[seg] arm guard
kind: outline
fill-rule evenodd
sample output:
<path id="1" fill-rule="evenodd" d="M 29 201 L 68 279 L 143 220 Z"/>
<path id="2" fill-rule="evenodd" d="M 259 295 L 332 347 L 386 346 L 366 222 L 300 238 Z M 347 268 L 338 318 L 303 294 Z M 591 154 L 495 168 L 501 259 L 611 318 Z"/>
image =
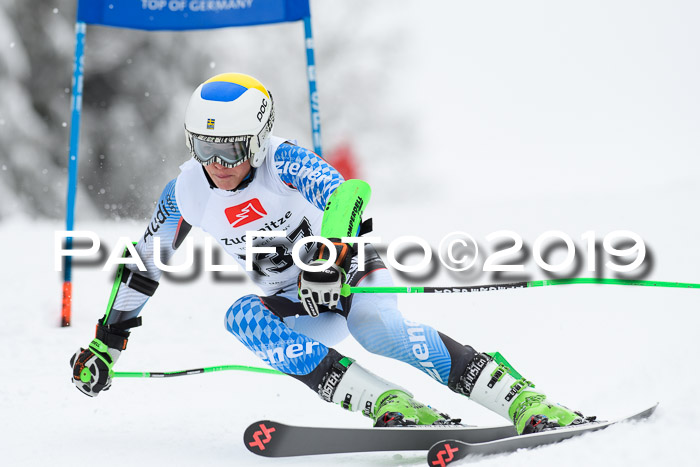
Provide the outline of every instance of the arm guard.
<path id="1" fill-rule="evenodd" d="M 113 309 L 114 303 L 122 282 L 127 287 L 148 297 L 153 295 L 158 286 L 158 282 L 140 274 L 132 271 L 123 264 L 119 264 L 112 290 L 104 317 L 97 322 L 105 326 L 109 324 L 113 324 L 117 321 L 121 321 L 122 316 L 113 316 L 110 321 L 110 314 Z M 126 249 L 121 257 L 128 257 L 130 252 Z M 135 318 L 142 306 L 133 313 Z M 135 326 L 140 325 L 140 317 L 138 324 L 134 323 Z M 135 246 L 137 242 L 133 242 Z"/>
<path id="2" fill-rule="evenodd" d="M 361 217 L 371 197 L 371 188 L 365 181 L 352 179 L 344 182 L 331 194 L 325 207 L 322 224 L 321 232 L 321 236 L 331 239 L 339 239 L 343 237 L 350 237 L 355 236 L 360 232 Z"/>

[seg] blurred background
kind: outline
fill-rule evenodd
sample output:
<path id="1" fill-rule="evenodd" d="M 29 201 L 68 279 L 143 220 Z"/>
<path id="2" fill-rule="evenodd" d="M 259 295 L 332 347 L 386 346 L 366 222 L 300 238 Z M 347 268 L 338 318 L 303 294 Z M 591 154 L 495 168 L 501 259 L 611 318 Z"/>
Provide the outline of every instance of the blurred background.
<path id="1" fill-rule="evenodd" d="M 178 175 L 177 167 L 187 158 L 183 128 L 184 111 L 191 93 L 198 84 L 216 74 L 231 71 L 247 73 L 259 78 L 274 93 L 277 109 L 276 134 L 296 139 L 302 144 L 311 146 L 303 27 L 300 22 L 265 26 L 190 32 L 151 32 L 88 26 L 85 61 L 84 108 L 81 124 L 79 218 L 145 218 L 166 182 Z M 66 173 L 70 115 L 70 97 L 76 1 L 70 0 L 2 0 L 0 7 L 0 191 L 0 220 L 22 212 L 34 217 L 62 218 L 65 209 Z M 383 18 L 403 8 L 399 1 L 378 5 L 366 1 L 313 4 L 317 64 L 323 63 L 321 94 L 326 155 L 332 157 L 332 150 L 366 154 L 368 163 L 375 159 L 398 161 L 412 151 L 415 120 L 397 104 L 407 98 L 391 81 L 408 73 L 402 70 L 411 59 L 410 25 L 399 22 L 383 25 Z M 391 50 L 391 54 L 375 53 Z"/>
<path id="2" fill-rule="evenodd" d="M 700 69 L 696 23 L 700 7 L 692 1 L 594 1 L 583 4 L 549 1 L 488 3 L 484 2 L 339 1 L 311 1 L 325 157 L 349 151 L 357 175 L 386 188 L 396 202 L 455 197 L 481 202 L 565 193 L 613 195 L 638 189 L 640 194 L 691 186 L 700 168 L 698 122 Z M 278 112 L 275 133 L 311 146 L 302 24 L 288 23 L 279 25 L 186 32 L 151 32 L 88 26 L 86 48 L 86 66 L 80 148 L 80 186 L 78 219 L 146 218 L 164 184 L 178 174 L 177 166 L 187 158 L 183 134 L 183 114 L 189 95 L 199 83 L 218 72 L 237 71 L 255 75 L 275 93 Z M 64 215 L 75 11 L 74 0 L 1 0 L 0 5 L 0 213 L 0 223 L 14 215 L 59 219 Z"/>

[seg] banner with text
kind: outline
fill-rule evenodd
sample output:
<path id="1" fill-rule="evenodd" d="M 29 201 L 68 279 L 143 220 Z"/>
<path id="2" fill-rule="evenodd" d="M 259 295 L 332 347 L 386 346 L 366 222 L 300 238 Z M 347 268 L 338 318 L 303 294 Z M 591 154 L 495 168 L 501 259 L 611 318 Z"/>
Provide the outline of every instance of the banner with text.
<path id="1" fill-rule="evenodd" d="M 146 30 L 185 30 L 254 25 L 295 21 L 301 20 L 309 15 L 309 0 L 81 0 L 78 5 L 77 20 L 90 24 Z"/>

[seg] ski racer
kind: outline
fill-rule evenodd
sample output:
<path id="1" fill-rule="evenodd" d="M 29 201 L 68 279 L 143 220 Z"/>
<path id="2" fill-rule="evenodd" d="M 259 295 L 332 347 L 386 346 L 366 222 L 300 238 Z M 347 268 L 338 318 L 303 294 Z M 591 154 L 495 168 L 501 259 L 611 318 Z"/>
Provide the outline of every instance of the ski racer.
<path id="1" fill-rule="evenodd" d="M 340 295 L 343 285 L 391 286 L 391 277 L 372 245 L 345 243 L 340 239 L 364 233 L 368 226 L 360 220 L 371 194 L 367 183 L 357 180 L 346 180 L 322 158 L 292 141 L 272 135 L 275 113 L 272 95 L 257 79 L 243 74 L 224 73 L 205 81 L 194 91 L 185 114 L 185 134 L 191 158 L 180 167 L 181 173 L 164 188 L 147 229 L 135 247 L 147 270 L 141 272 L 134 264 L 120 265 L 106 315 L 98 320 L 96 336 L 87 348 L 78 350 L 71 359 L 72 381 L 79 390 L 92 398 L 112 385 L 110 372 L 127 346 L 131 329 L 141 324 L 140 312 L 157 287 L 161 272 L 154 264 L 154 250 L 158 249 L 162 262 L 168 260 L 194 225 L 211 234 L 227 253 L 247 268 L 250 278 L 263 292 L 239 297 L 225 313 L 226 329 L 267 364 L 308 386 L 323 399 L 370 417 L 376 427 L 459 423 L 442 412 L 414 400 L 410 391 L 384 379 L 332 348 L 349 333 L 368 351 L 404 362 L 512 422 L 520 434 L 588 422 L 587 417 L 552 402 L 503 360 L 464 345 L 425 324 L 405 320 L 398 309 L 395 294 Z M 297 241 L 310 236 L 321 236 L 331 240 L 326 244 L 306 243 L 299 248 L 299 256 L 316 271 L 303 271 L 293 263 L 291 253 Z M 246 252 L 248 235 L 256 235 L 251 245 L 270 248 L 266 252 Z"/>

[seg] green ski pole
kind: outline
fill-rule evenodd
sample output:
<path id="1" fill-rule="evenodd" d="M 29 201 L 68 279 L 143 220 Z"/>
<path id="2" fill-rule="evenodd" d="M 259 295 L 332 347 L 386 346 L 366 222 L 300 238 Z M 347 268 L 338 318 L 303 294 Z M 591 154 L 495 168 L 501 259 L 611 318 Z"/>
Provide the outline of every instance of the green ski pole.
<path id="1" fill-rule="evenodd" d="M 416 287 L 410 286 L 376 287 L 353 287 L 347 284 L 343 285 L 340 295 L 347 296 L 353 293 L 464 293 L 550 286 L 578 284 L 596 284 L 677 288 L 687 288 L 700 289 L 700 284 L 696 283 L 619 279 L 593 278 L 568 278 L 566 279 L 558 279 L 526 281 L 507 283 L 469 286 L 436 287 L 422 286 Z M 280 371 L 272 369 L 239 365 L 223 365 L 186 370 L 163 372 L 120 372 L 110 371 L 110 376 L 115 377 L 146 378 L 163 378 L 233 370 L 267 374 L 284 375 Z"/>
<path id="2" fill-rule="evenodd" d="M 353 293 L 464 293 L 538 287 L 548 286 L 578 284 L 594 284 L 617 285 L 677 288 L 691 288 L 700 289 L 700 284 L 695 283 L 673 282 L 621 279 L 591 278 L 569 278 L 567 279 L 558 279 L 527 281 L 485 285 L 438 287 L 416 286 L 370 287 L 353 287 L 346 284 L 342 286 L 341 295 L 348 296 Z"/>
<path id="3" fill-rule="evenodd" d="M 277 370 L 265 368 L 237 365 L 221 365 L 187 370 L 163 372 L 120 372 L 110 371 L 110 376 L 115 377 L 146 378 L 163 378 L 198 374 L 232 370 L 239 371 L 243 371 L 268 374 L 282 375 L 285 374 Z"/>

